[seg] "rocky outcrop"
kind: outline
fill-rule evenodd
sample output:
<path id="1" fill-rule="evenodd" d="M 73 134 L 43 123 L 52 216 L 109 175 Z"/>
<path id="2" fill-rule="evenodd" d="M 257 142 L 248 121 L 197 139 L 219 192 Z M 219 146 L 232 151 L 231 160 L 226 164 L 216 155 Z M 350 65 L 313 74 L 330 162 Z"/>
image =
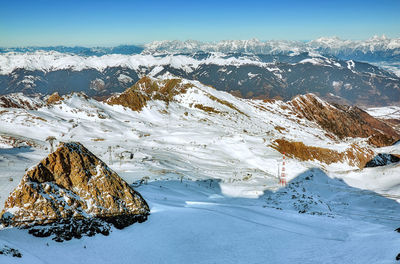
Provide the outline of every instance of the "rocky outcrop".
<path id="1" fill-rule="evenodd" d="M 58 92 L 54 92 L 54 93 L 48 96 L 47 100 L 46 100 L 48 105 L 60 103 L 63 99 L 59 94 Z"/>
<path id="2" fill-rule="evenodd" d="M 349 148 L 342 152 L 339 152 L 335 150 L 320 147 L 310 146 L 305 145 L 303 142 L 297 142 L 289 141 L 285 139 L 276 139 L 271 146 L 280 152 L 285 153 L 289 156 L 296 158 L 303 161 L 312 160 L 317 160 L 324 163 L 328 164 L 337 163 L 347 163 L 352 166 L 356 166 L 362 169 L 368 161 L 373 157 L 374 152 L 370 149 L 361 147 L 353 143 Z"/>
<path id="3" fill-rule="evenodd" d="M 129 108 L 135 111 L 139 111 L 147 105 L 147 101 L 152 100 L 160 100 L 164 101 L 168 105 L 172 101 L 174 96 L 181 93 L 185 93 L 187 89 L 191 87 L 191 85 L 187 83 L 183 83 L 181 79 L 172 79 L 158 80 L 147 77 L 142 77 L 136 84 L 119 95 L 113 96 L 107 99 L 106 102 L 111 105 L 121 105 Z"/>
<path id="4" fill-rule="evenodd" d="M 30 110 L 35 110 L 43 106 L 43 102 L 37 97 L 28 97 L 24 95 L 21 93 L 12 93 L 14 94 L 9 94 L 1 96 L 0 97 L 0 107 L 5 108 L 18 108 Z"/>
<path id="5" fill-rule="evenodd" d="M 48 236 L 54 234 L 57 240 L 69 239 L 73 237 L 79 237 L 83 234 L 92 235 L 96 233 L 108 234 L 111 224 L 118 228 L 123 228 L 136 222 L 146 221 L 150 209 L 144 199 L 102 161 L 79 143 L 62 143 L 60 147 L 37 165 L 28 171 L 20 183 L 7 199 L 1 215 L 1 221 L 4 225 L 29 228 L 31 233 L 38 236 Z"/>
<path id="6" fill-rule="evenodd" d="M 348 137 L 357 138 L 368 138 L 369 143 L 379 147 L 391 145 L 395 142 L 400 139 L 400 135 L 393 128 L 381 121 L 371 116 L 360 108 L 336 104 L 332 105 L 320 99 L 313 94 L 300 95 L 287 103 L 292 106 L 294 111 L 303 117 L 320 125 L 323 129 L 332 133 L 340 139 L 343 139 Z"/>
<path id="7" fill-rule="evenodd" d="M 7 245 L 3 245 L 2 247 L 0 244 L 0 255 L 8 256 L 17 258 L 21 258 L 22 256 L 18 249 L 12 248 Z"/>
<path id="8" fill-rule="evenodd" d="M 392 154 L 380 153 L 379 154 L 365 164 L 365 167 L 375 167 L 388 165 L 394 163 L 400 162 L 400 157 Z"/>

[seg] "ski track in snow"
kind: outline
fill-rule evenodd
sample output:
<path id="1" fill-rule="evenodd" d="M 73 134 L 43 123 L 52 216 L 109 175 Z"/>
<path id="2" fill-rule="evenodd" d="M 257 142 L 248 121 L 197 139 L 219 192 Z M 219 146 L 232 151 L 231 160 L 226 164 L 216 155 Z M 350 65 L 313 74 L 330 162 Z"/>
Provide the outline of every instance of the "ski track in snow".
<path id="1" fill-rule="evenodd" d="M 100 235 L 59 243 L 55 242 L 48 238 L 35 238 L 23 230 L 8 229 L 1 231 L 1 241 L 18 248 L 24 257 L 14 262 L 12 258 L 3 258 L 11 263 L 130 263 L 134 262 L 143 263 L 263 263 L 267 262 L 280 263 L 294 262 L 309 263 L 335 263 L 339 260 L 343 263 L 389 263 L 393 260 L 400 237 L 390 226 L 339 217 L 332 217 L 303 214 L 288 210 L 279 210 L 263 207 L 266 201 L 263 197 L 256 199 L 232 198 L 220 196 L 220 191 L 217 181 L 210 187 L 208 181 L 155 181 L 137 188 L 148 202 L 152 210 L 149 220 L 141 224 L 135 224 L 123 230 L 114 229 L 108 237 Z M 187 198 L 194 198 L 189 201 L 189 207 Z"/>

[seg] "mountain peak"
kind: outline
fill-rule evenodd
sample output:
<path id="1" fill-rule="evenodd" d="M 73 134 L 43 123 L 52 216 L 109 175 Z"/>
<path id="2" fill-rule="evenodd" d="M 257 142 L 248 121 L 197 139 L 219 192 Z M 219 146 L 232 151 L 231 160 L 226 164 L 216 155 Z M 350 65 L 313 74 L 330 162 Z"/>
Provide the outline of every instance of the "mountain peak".
<path id="1" fill-rule="evenodd" d="M 182 79 L 177 78 L 155 79 L 145 76 L 140 79 L 137 83 L 120 94 L 110 97 L 106 102 L 111 105 L 121 105 L 129 108 L 135 111 L 139 111 L 146 105 L 148 100 L 162 100 L 168 104 L 171 100 L 172 102 L 174 96 L 181 93 L 185 93 L 188 88 L 192 86 L 190 83 L 186 83 L 182 81 Z"/>

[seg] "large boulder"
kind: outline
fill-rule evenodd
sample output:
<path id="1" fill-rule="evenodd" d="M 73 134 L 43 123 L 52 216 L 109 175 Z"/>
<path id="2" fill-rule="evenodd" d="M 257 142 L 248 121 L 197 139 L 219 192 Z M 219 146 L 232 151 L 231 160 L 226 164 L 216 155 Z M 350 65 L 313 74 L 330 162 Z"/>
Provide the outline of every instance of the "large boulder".
<path id="1" fill-rule="evenodd" d="M 57 240 L 69 239 L 73 237 L 79 237 L 83 234 L 90 235 L 97 233 L 108 234 L 111 224 L 118 228 L 123 228 L 136 222 L 142 222 L 146 220 L 150 210 L 145 200 L 102 161 L 79 143 L 61 143 L 60 147 L 37 165 L 29 170 L 15 190 L 10 194 L 0 215 L 0 219 L 3 225 L 29 228 L 31 233 L 38 236 L 47 236 L 55 234 Z"/>

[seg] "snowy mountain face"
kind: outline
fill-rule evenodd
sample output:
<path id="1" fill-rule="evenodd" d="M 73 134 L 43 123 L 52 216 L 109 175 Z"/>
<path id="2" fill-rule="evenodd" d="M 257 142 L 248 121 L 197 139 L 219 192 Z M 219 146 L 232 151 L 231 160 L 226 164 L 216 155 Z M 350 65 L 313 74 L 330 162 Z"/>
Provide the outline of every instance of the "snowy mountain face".
<path id="1" fill-rule="evenodd" d="M 303 42 L 299 41 L 260 41 L 256 39 L 246 40 L 230 40 L 217 42 L 181 41 L 156 41 L 145 45 L 145 49 L 143 53 L 150 54 L 159 53 L 163 54 L 167 53 L 171 54 L 201 52 L 245 53 L 269 55 L 296 55 L 300 53 L 307 52 L 319 54 L 326 56 L 333 56 L 342 60 L 352 60 L 370 63 L 377 65 L 395 73 L 400 77 L 400 39 L 396 38 L 391 39 L 384 36 L 375 36 L 366 40 L 344 40 L 337 37 L 323 37 L 310 41 Z"/>
<path id="2" fill-rule="evenodd" d="M 386 61 L 389 62 L 398 62 L 400 58 L 400 39 L 390 39 L 384 36 L 381 37 L 375 36 L 373 38 L 363 41 L 354 41 L 342 40 L 338 38 L 322 38 L 309 42 L 309 46 L 313 48 L 316 51 L 325 54 L 330 54 L 338 57 L 338 58 L 358 60 L 372 62 Z"/>
<path id="3" fill-rule="evenodd" d="M 351 117 L 351 111 L 341 109 L 313 95 L 297 97 L 291 101 L 243 99 L 198 82 L 165 75 L 159 78 L 145 77 L 127 90 L 104 101 L 99 101 L 82 94 L 67 94 L 56 100 L 45 98 L 31 98 L 22 94 L 7 95 L 16 104 L 0 106 L 0 205 L 4 204 L 7 196 L 18 184 L 28 168 L 36 164 L 49 154 L 49 143 L 45 141 L 48 136 L 54 136 L 57 142 L 79 141 L 130 184 L 149 182 L 136 188 L 148 203 L 151 211 L 147 221 L 121 230 L 111 228 L 109 236 L 87 237 L 58 244 L 50 239 L 30 236 L 26 231 L 12 228 L 0 229 L 0 250 L 7 252 L 7 256 L 0 255 L 0 260 L 9 263 L 131 263 L 133 258 L 141 263 L 211 263 L 259 263 L 265 261 L 266 248 L 270 260 L 277 263 L 297 262 L 314 263 L 340 259 L 345 263 L 393 261 L 399 252 L 400 235 L 394 231 L 399 225 L 399 162 L 380 167 L 363 168 L 365 164 L 379 153 L 400 154 L 399 145 L 387 144 L 383 147 L 376 147 L 363 135 L 340 137 L 323 122 L 340 118 Z M 278 172 L 282 170 L 282 148 L 287 153 L 286 164 L 287 186 L 279 185 Z M 320 108 L 321 120 L 314 120 L 309 112 Z M 36 102 L 35 107 L 29 107 L 23 102 Z M 381 128 L 376 128 L 372 134 L 378 133 Z M 13 258 L 13 252 L 22 258 Z M 375 125 L 380 121 L 372 120 Z"/>
<path id="4" fill-rule="evenodd" d="M 171 53 L 175 54 L 180 53 L 212 52 L 233 53 L 244 53 L 270 55 L 279 55 L 298 54 L 304 52 L 316 52 L 325 55 L 331 55 L 336 56 L 341 59 L 351 59 L 371 62 L 376 61 L 398 62 L 400 54 L 400 39 L 392 39 L 388 38 L 384 36 L 375 36 L 366 40 L 344 40 L 337 37 L 323 37 L 309 41 L 297 41 L 277 40 L 261 41 L 257 39 L 243 40 L 225 40 L 217 42 L 204 42 L 193 40 L 180 41 L 176 40 L 170 41 L 156 41 L 148 43 L 143 46 L 133 45 L 122 45 L 114 47 L 82 47 L 78 46 L 72 47 L 62 46 L 34 47 L 18 47 L 0 48 L 0 54 L 11 52 L 23 53 L 41 51 L 51 52 L 52 51 L 83 56 L 100 56 L 114 54 L 132 55 L 142 53 L 146 54 L 165 53 Z"/>
<path id="5" fill-rule="evenodd" d="M 207 52 L 237 53 L 266 54 L 288 54 L 308 51 L 307 46 L 305 43 L 293 41 L 269 41 L 263 42 L 256 39 L 252 39 L 250 40 L 232 40 L 222 41 L 214 43 L 210 43 L 190 40 L 182 42 L 183 41 L 156 41 L 145 45 L 144 53 L 184 53 Z"/>
<path id="6" fill-rule="evenodd" d="M 361 41 L 343 40 L 339 38 L 335 37 L 328 38 L 324 37 L 314 40 L 306 42 L 294 41 L 260 41 L 256 39 L 246 40 L 230 40 L 211 43 L 195 41 L 156 41 L 145 45 L 145 52 L 151 53 L 158 52 L 174 53 L 210 52 L 237 53 L 268 54 L 297 54 L 303 52 L 317 52 L 324 55 L 334 55 L 341 59 L 349 59 L 373 62 L 374 61 L 400 61 L 400 39 L 390 39 L 384 36 L 381 37 L 375 36 L 367 40 Z"/>
<path id="7" fill-rule="evenodd" d="M 26 47 L 4 48 L 0 48 L 0 54 L 3 53 L 14 52 L 23 53 L 41 51 L 46 51 L 50 52 L 52 51 L 77 55 L 84 56 L 102 56 L 108 54 L 126 54 L 124 55 L 138 54 L 142 52 L 143 48 L 139 46 L 131 45 L 122 45 L 114 47 L 85 47 L 77 46 L 73 47 L 61 46 L 34 47 Z"/>
<path id="8" fill-rule="evenodd" d="M 373 116 L 378 119 L 382 120 L 386 123 L 391 125 L 394 129 L 399 130 L 400 128 L 400 107 L 396 106 L 388 106 L 388 107 L 368 108 L 366 111 L 372 116 Z"/>
<path id="9" fill-rule="evenodd" d="M 186 79 L 197 80 L 223 91 L 227 91 L 245 98 L 280 98 L 288 100 L 297 95 L 312 92 L 330 100 L 369 106 L 378 106 L 394 104 L 400 104 L 400 78 L 392 73 L 375 66 L 350 60 L 346 61 L 309 53 L 301 53 L 297 55 L 260 55 L 237 53 L 233 54 L 215 53 L 208 53 L 149 55 L 140 54 L 134 55 L 110 55 L 86 57 L 55 52 L 35 52 L 33 53 L 8 53 L 0 55 L 0 93 L 4 94 L 20 92 L 27 94 L 51 94 L 55 92 L 66 94 L 73 92 L 84 92 L 90 96 L 104 96 L 123 91 L 134 84 L 141 77 L 147 75 L 157 77 L 168 73 Z"/>

